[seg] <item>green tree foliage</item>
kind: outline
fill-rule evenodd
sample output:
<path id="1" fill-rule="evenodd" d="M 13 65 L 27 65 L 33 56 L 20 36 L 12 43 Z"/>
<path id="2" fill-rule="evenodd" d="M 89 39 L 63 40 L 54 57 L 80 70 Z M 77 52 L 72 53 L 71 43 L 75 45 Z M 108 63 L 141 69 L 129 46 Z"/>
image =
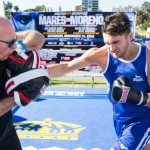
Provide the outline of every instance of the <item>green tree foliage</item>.
<path id="1" fill-rule="evenodd" d="M 139 22 L 139 24 L 142 30 L 146 30 L 149 26 L 150 28 L 150 2 L 146 1 L 142 4 L 141 9 L 141 13 L 140 11 L 138 15 L 138 12 L 137 15 L 139 18 L 140 19 L 141 17 L 141 22 Z"/>
<path id="2" fill-rule="evenodd" d="M 43 5 L 39 6 L 36 6 L 35 9 L 40 12 L 45 11 L 46 11 L 46 7 Z"/>
<path id="3" fill-rule="evenodd" d="M 30 8 L 32 9 L 27 9 L 23 11 L 25 12 L 37 12 L 37 9 Z"/>
<path id="4" fill-rule="evenodd" d="M 10 19 L 10 12 L 12 11 L 13 5 L 11 2 L 7 2 L 5 3 L 4 1 L 4 6 L 5 14 L 8 19 Z"/>
<path id="5" fill-rule="evenodd" d="M 142 11 L 143 11 L 144 21 L 145 22 L 150 22 L 150 2 L 147 1 L 143 3 L 141 7 Z"/>
<path id="6" fill-rule="evenodd" d="M 144 14 L 148 15 L 150 12 L 150 2 L 146 1 L 142 4 L 141 9 L 143 10 Z"/>
<path id="7" fill-rule="evenodd" d="M 129 6 L 125 7 L 125 10 L 131 12 L 133 11 L 134 7 L 131 5 L 127 5 Z"/>
<path id="8" fill-rule="evenodd" d="M 39 6 L 34 7 L 36 8 L 32 8 L 24 10 L 24 12 L 42 12 L 46 11 L 46 7 L 43 5 Z"/>
<path id="9" fill-rule="evenodd" d="M 131 12 L 131 11 L 136 12 L 137 16 L 136 17 L 136 25 L 140 27 L 142 30 L 146 30 L 148 26 L 149 28 L 150 26 L 150 2 L 146 1 L 140 6 L 142 7 L 134 7 L 131 5 L 130 5 L 126 7 L 124 7 L 124 10 Z"/>
<path id="10" fill-rule="evenodd" d="M 18 6 L 14 6 L 14 9 L 17 13 L 19 11 L 19 7 Z"/>

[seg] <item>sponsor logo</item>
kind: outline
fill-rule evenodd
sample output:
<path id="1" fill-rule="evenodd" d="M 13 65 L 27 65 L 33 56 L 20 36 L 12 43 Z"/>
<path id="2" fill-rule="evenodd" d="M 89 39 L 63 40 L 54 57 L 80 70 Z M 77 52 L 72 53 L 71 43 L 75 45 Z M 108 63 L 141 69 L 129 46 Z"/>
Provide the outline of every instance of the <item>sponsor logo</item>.
<path id="1" fill-rule="evenodd" d="M 62 60 L 68 61 L 72 59 L 68 56 L 64 56 L 66 57 L 61 57 L 61 61 Z"/>
<path id="2" fill-rule="evenodd" d="M 45 118 L 45 119 L 41 121 L 37 120 L 29 121 L 18 122 L 14 123 L 14 125 L 16 129 L 18 135 L 21 140 L 21 138 L 30 139 L 43 139 L 60 140 L 78 140 L 78 137 L 81 132 L 82 131 L 86 128 L 78 124 L 75 124 L 67 122 L 54 121 L 50 118 Z"/>
<path id="3" fill-rule="evenodd" d="M 123 87 L 122 90 L 122 96 L 120 100 L 120 102 L 125 103 L 126 103 L 127 98 L 130 88 L 130 87 L 125 86 L 121 86 Z"/>
<path id="4" fill-rule="evenodd" d="M 40 91 L 42 95 L 46 90 L 46 85 L 44 84 L 42 88 L 41 87 Z"/>
<path id="5" fill-rule="evenodd" d="M 78 92 L 66 91 L 45 91 L 43 95 L 50 95 L 63 96 L 84 96 L 85 94 L 85 92 L 80 92 L 76 91 Z"/>
<path id="6" fill-rule="evenodd" d="M 135 75 L 135 78 L 133 78 L 133 81 L 138 82 L 144 81 L 142 80 L 144 79 L 140 76 Z"/>

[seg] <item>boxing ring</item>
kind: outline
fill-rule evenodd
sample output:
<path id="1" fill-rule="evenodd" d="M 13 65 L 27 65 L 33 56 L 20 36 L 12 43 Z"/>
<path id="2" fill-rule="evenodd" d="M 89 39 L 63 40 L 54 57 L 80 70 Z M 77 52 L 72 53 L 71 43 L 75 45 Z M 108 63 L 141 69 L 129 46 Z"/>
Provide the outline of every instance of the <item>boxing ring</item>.
<path id="1" fill-rule="evenodd" d="M 107 98 L 106 89 L 100 88 L 48 88 L 46 92 L 36 101 L 26 107 L 19 108 L 19 107 L 14 108 L 13 113 L 14 124 L 20 139 L 22 146 L 25 150 L 75 150 L 108 150 L 116 140 L 116 136 L 114 132 L 112 118 L 112 106 Z"/>
<path id="2" fill-rule="evenodd" d="M 117 138 L 113 127 L 112 114 L 112 107 L 107 97 L 107 89 L 99 88 L 55 88 L 49 87 L 43 95 L 36 101 L 26 107 L 15 107 L 13 110 L 13 118 L 15 127 L 20 139 L 23 149 L 24 150 L 108 150 L 113 144 Z M 132 40 L 137 42 L 142 43 L 146 41 L 150 41 L 150 38 L 142 38 Z"/>

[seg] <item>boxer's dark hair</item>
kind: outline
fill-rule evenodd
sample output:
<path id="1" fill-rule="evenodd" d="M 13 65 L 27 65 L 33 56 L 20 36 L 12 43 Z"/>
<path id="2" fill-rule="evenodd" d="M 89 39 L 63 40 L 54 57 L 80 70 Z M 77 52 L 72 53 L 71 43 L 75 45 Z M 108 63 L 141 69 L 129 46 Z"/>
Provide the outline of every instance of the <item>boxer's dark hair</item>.
<path id="1" fill-rule="evenodd" d="M 117 36 L 117 35 L 121 35 L 126 33 L 127 35 L 130 31 L 131 33 L 131 29 L 130 29 L 132 21 L 130 21 L 128 17 L 125 13 L 121 12 L 118 12 L 109 16 L 106 16 L 106 17 L 103 23 L 102 30 L 103 33 L 108 33 L 106 34 Z"/>

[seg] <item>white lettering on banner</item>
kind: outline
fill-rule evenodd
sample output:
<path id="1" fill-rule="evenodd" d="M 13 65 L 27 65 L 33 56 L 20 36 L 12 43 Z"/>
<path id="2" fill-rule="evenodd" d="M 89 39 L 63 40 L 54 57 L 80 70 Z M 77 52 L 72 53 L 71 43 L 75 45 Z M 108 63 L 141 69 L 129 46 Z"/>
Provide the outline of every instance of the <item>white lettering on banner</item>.
<path id="1" fill-rule="evenodd" d="M 75 30 L 78 30 L 78 32 L 95 32 L 96 28 L 94 27 L 75 27 Z"/>
<path id="2" fill-rule="evenodd" d="M 71 16 L 70 19 L 70 24 L 75 25 L 102 25 L 104 18 L 103 16 Z"/>
<path id="3" fill-rule="evenodd" d="M 45 91 L 43 95 L 51 95 L 64 96 L 84 96 L 85 92 L 77 92 L 63 91 Z"/>
<path id="4" fill-rule="evenodd" d="M 40 56 L 42 60 L 52 60 L 53 58 L 57 58 L 57 52 L 56 54 L 52 53 L 44 52 L 39 54 L 41 55 Z"/>
<path id="5" fill-rule="evenodd" d="M 39 25 L 66 25 L 66 23 L 70 23 L 70 25 L 102 25 L 104 18 L 103 16 L 70 16 L 70 18 L 66 18 L 66 16 L 48 16 L 40 15 L 39 18 Z"/>
<path id="6" fill-rule="evenodd" d="M 72 15 L 82 15 L 87 16 L 88 12 L 83 12 L 77 11 L 79 12 L 72 12 Z"/>
<path id="7" fill-rule="evenodd" d="M 68 38 L 77 37 L 81 37 L 81 35 L 77 35 L 67 34 L 69 35 L 64 35 L 64 37 L 70 37 Z"/>
<path id="8" fill-rule="evenodd" d="M 39 25 L 47 25 L 48 24 L 53 25 L 57 25 L 58 24 L 59 25 L 66 24 L 66 16 L 41 16 L 43 15 L 39 16 Z"/>
<path id="9" fill-rule="evenodd" d="M 54 15 L 66 15 L 66 12 L 55 12 Z"/>
<path id="10" fill-rule="evenodd" d="M 87 38 L 94 38 L 94 35 L 87 35 Z"/>
<path id="11" fill-rule="evenodd" d="M 49 25 L 46 25 L 44 29 L 45 30 L 47 30 L 47 32 L 64 32 L 64 28 L 62 27 L 49 27 Z"/>
<path id="12" fill-rule="evenodd" d="M 57 38 L 62 37 L 63 37 L 63 35 L 47 35 L 47 37 L 59 37 Z"/>

